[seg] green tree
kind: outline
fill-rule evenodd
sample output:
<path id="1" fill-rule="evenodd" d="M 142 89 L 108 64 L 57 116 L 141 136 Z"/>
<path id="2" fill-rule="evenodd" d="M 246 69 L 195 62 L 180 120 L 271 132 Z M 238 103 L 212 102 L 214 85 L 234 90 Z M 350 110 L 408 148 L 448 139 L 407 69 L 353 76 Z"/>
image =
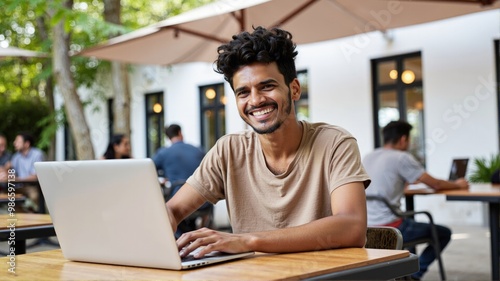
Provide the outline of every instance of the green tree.
<path id="1" fill-rule="evenodd" d="M 3 0 L 3 7 L 0 11 L 0 45 L 8 45 L 27 49 L 47 52 L 51 54 L 53 60 L 43 60 L 31 66 L 20 67 L 13 62 L 6 71 L 12 74 L 0 78 L 0 94 L 4 94 L 9 99 L 21 96 L 35 97 L 41 102 L 46 102 L 53 109 L 52 88 L 52 78 L 57 82 L 55 86 L 64 98 L 66 114 L 75 141 L 78 159 L 91 159 L 95 158 L 90 139 L 89 128 L 83 112 L 83 104 L 76 91 L 82 86 L 97 89 L 95 83 L 97 75 L 110 70 L 110 63 L 72 55 L 87 47 L 93 46 L 106 39 L 158 21 L 211 1 L 212 0 L 177 0 L 173 1 L 155 0 L 121 0 L 121 20 L 113 24 L 103 19 L 104 5 L 103 1 L 87 0 L 29 0 Z M 48 115 L 54 118 L 58 115 L 53 110 Z M 52 129 L 57 125 L 54 119 Z M 45 127 L 51 122 L 44 122 Z M 20 68 L 27 69 L 20 72 Z"/>
<path id="2" fill-rule="evenodd" d="M 35 98 L 28 98 L 8 99 L 4 96 L 0 96 L 0 112 L 2 120 L 0 123 L 0 132 L 6 136 L 8 141 L 8 147 L 10 151 L 14 150 L 12 143 L 16 135 L 21 132 L 29 132 L 38 139 L 42 134 L 43 128 L 36 123 L 36 120 L 41 120 L 49 115 L 49 107 L 37 97 Z"/>

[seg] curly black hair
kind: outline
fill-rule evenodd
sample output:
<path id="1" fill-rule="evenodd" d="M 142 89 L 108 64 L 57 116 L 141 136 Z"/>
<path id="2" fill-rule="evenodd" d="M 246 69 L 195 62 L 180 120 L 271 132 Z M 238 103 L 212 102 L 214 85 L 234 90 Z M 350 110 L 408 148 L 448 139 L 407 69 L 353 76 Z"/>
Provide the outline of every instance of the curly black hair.
<path id="1" fill-rule="evenodd" d="M 260 26 L 253 29 L 253 33 L 243 32 L 233 36 L 231 41 L 218 47 L 218 58 L 215 62 L 215 71 L 224 75 L 225 80 L 233 87 L 233 77 L 236 71 L 242 66 L 248 65 L 256 62 L 265 63 L 269 63 L 276 62 L 279 70 L 283 75 L 287 85 L 293 81 L 297 76 L 294 59 L 298 53 L 295 49 L 296 45 L 292 40 L 292 36 L 290 32 L 277 28 L 273 28 L 269 30 Z"/>

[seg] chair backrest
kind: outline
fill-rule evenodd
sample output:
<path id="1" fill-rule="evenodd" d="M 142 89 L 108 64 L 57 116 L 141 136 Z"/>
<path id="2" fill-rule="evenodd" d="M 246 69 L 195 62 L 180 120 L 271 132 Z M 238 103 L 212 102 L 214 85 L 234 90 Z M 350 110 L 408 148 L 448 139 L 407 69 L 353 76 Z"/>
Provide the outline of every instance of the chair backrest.
<path id="1" fill-rule="evenodd" d="M 383 202 L 382 203 L 391 210 L 392 213 L 398 216 L 403 216 L 403 213 L 394 206 L 385 198 L 381 196 L 373 195 L 367 195 L 366 198 L 367 201 L 371 200 Z"/>
<path id="2" fill-rule="evenodd" d="M 403 238 L 401 232 L 397 228 L 386 226 L 369 226 L 367 229 L 366 241 L 365 248 L 382 249 L 388 249 L 401 250 L 403 247 Z"/>

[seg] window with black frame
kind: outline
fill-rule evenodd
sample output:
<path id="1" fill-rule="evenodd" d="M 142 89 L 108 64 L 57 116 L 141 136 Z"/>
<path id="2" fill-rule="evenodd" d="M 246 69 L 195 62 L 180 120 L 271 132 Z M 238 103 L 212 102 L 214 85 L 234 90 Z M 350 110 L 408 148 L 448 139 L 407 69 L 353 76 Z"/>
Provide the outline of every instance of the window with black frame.
<path id="1" fill-rule="evenodd" d="M 215 144 L 218 139 L 226 133 L 226 113 L 225 111 L 226 99 L 223 82 L 218 84 L 199 86 L 200 100 L 200 113 L 201 135 L 201 141 L 202 147 L 206 152 Z"/>
<path id="2" fill-rule="evenodd" d="M 409 152 L 413 154 L 424 166 L 425 164 L 425 142 L 424 119 L 423 85 L 422 76 L 422 61 L 420 52 L 412 53 L 394 56 L 375 59 L 371 60 L 372 76 L 373 100 L 375 147 L 379 147 L 383 145 L 381 129 L 391 121 L 400 120 L 405 120 L 413 126 L 410 137 L 410 145 Z"/>
<path id="3" fill-rule="evenodd" d="M 156 93 L 145 94 L 145 103 L 146 125 L 146 149 L 147 157 L 152 157 L 160 147 L 164 145 L 163 131 L 164 123 L 164 117 L 163 92 L 156 92 Z"/>
<path id="4" fill-rule="evenodd" d="M 107 101 L 108 122 L 108 134 L 109 140 L 111 140 L 114 133 L 114 113 L 113 106 L 114 100 L 113 98 L 109 98 Z"/>
<path id="5" fill-rule="evenodd" d="M 309 121 L 310 119 L 309 107 L 308 84 L 308 74 L 307 70 L 297 71 L 297 77 L 300 83 L 301 87 L 301 96 L 300 98 L 295 104 L 296 115 L 298 120 L 302 120 Z"/>
<path id="6" fill-rule="evenodd" d="M 497 110 L 498 114 L 497 115 L 497 123 L 499 135 L 498 137 L 499 139 L 499 145 L 500 143 L 500 39 L 495 39 L 497 40 L 494 40 L 495 59 L 496 71 L 496 76 L 497 102 Z"/>

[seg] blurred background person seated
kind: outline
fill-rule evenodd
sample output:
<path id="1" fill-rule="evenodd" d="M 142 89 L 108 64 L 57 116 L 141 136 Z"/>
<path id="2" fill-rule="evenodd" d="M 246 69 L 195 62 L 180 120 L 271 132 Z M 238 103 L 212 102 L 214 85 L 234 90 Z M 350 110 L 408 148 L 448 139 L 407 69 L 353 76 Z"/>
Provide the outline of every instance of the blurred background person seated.
<path id="1" fill-rule="evenodd" d="M 41 192 L 38 185 L 38 181 L 34 164 L 36 162 L 44 161 L 44 155 L 42 151 L 34 146 L 34 138 L 30 133 L 22 132 L 17 135 L 13 143 L 16 150 L 16 153 L 12 156 L 11 161 L 7 163 L 6 168 L 15 170 L 16 191 L 26 196 L 28 200 L 25 201 L 25 206 L 17 211 L 22 212 L 37 212 L 39 207 L 38 205 Z M 32 184 L 28 182 L 34 182 Z"/>
<path id="2" fill-rule="evenodd" d="M 128 137 L 123 134 L 116 134 L 112 136 L 112 137 L 105 152 L 101 158 L 102 159 L 126 159 L 131 158 L 131 150 L 130 141 Z"/>

